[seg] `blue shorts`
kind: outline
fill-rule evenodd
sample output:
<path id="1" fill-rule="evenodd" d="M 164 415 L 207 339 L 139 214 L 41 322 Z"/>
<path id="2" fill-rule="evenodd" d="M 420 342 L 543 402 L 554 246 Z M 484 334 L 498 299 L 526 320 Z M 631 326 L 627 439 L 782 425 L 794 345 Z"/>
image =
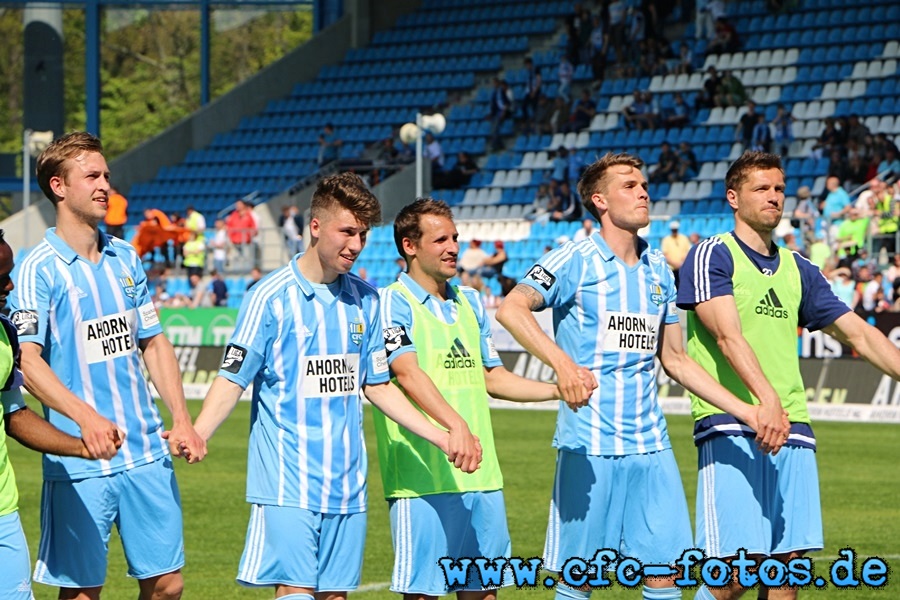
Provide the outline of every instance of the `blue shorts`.
<path id="1" fill-rule="evenodd" d="M 448 557 L 452 559 L 485 557 L 492 560 L 499 557 L 510 558 L 511 550 L 503 493 L 498 490 L 485 492 L 443 493 L 414 498 L 388 499 L 395 558 L 391 588 L 395 592 L 422 595 L 438 596 L 457 591 L 490 589 L 497 586 L 483 586 L 477 565 L 473 564 L 468 568 L 466 583 L 450 585 L 438 561 Z M 501 585 L 512 583 L 507 576 Z"/>
<path id="2" fill-rule="evenodd" d="M 311 589 L 315 591 L 351 591 L 359 586 L 366 535 L 367 513 L 337 514 L 320 513 L 300 508 L 252 504 L 245 546 L 239 568 L 237 582 L 250 587 L 284 585 Z"/>
<path id="3" fill-rule="evenodd" d="M 824 544 L 816 459 L 814 450 L 808 448 L 784 446 L 776 456 L 765 455 L 759 451 L 753 438 L 737 436 L 716 436 L 704 441 L 699 448 L 699 469 L 696 512 L 697 528 L 696 545 L 710 556 L 725 557 L 736 555 L 738 549 L 743 548 L 750 554 L 767 555 L 804 551 L 821 550 Z"/>
<path id="4" fill-rule="evenodd" d="M 7 600 L 33 600 L 30 573 L 31 569 L 29 551 L 22 527 L 18 511 L 0 517 L 0 563 L 3 575 L 0 579 L 0 598 Z"/>
<path id="5" fill-rule="evenodd" d="M 607 549 L 615 551 L 622 557 L 634 558 L 645 564 L 671 564 L 693 545 L 688 511 L 680 475 L 673 453 L 671 449 L 651 453 L 620 456 L 593 456 L 559 450 L 544 553 L 544 568 L 558 573 L 569 558 L 593 559 L 598 550 Z"/>
<path id="6" fill-rule="evenodd" d="M 116 525 L 123 545 L 129 576 L 144 579 L 177 571 L 184 566 L 184 548 L 180 497 L 171 460 L 167 458 L 107 476 L 70 481 L 44 481 L 41 514 L 41 535 L 38 560 L 35 567 L 34 580 L 43 584 L 69 588 L 102 587 L 106 576 L 108 546 L 112 525 Z"/>

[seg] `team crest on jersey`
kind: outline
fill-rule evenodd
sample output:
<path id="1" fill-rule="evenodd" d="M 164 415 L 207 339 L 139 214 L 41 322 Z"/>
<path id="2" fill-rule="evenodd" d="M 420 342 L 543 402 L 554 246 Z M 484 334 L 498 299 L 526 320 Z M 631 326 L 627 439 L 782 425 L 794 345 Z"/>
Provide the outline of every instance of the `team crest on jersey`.
<path id="1" fill-rule="evenodd" d="M 351 341 L 357 345 L 361 344 L 363 336 L 364 330 L 364 326 L 362 322 L 353 320 L 348 327 Z"/>
<path id="2" fill-rule="evenodd" d="M 123 273 L 123 276 L 119 278 L 119 280 L 123 288 L 125 295 L 131 298 L 135 297 L 136 291 L 135 283 L 132 277 L 126 273 Z"/>
<path id="3" fill-rule="evenodd" d="M 648 289 L 651 302 L 658 306 L 662 305 L 665 301 L 661 286 L 657 283 L 653 283 L 648 286 Z"/>

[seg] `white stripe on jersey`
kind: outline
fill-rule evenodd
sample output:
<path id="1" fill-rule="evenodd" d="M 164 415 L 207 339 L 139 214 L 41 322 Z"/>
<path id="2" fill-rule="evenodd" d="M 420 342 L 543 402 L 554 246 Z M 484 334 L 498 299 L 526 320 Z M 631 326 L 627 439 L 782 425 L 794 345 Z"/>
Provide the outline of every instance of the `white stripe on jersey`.
<path id="1" fill-rule="evenodd" d="M 302 506 L 308 504 L 309 488 L 309 446 L 308 425 L 306 421 L 307 407 L 307 402 L 302 390 L 302 375 L 296 378 L 294 393 L 296 400 L 295 414 L 298 449 L 297 465 L 299 477 L 298 497 Z M 303 327 L 302 322 L 294 323 L 297 357 L 297 363 L 301 365 L 306 354 L 305 347 L 305 333 L 296 329 L 298 325 Z M 292 315 L 302 315 L 300 296 L 301 292 L 295 284 L 287 289 Z M 279 459 L 283 466 L 285 454 L 283 448 L 279 447 Z M 283 493 L 283 482 L 279 487 L 280 493 Z M 281 400 L 287 403 L 288 397 Z"/>
<path id="2" fill-rule="evenodd" d="M 273 343 L 273 368 L 279 381 L 278 388 L 279 396 L 282 400 L 288 396 L 284 393 L 286 382 L 283 347 L 285 337 L 278 335 Z M 277 435 L 277 452 L 279 459 L 277 467 L 278 488 L 278 504 L 283 506 L 284 500 L 285 477 L 286 478 L 284 458 L 284 440 L 286 432 L 283 428 L 278 428 Z M 275 298 L 272 302 L 272 310 L 279 327 L 284 323 L 284 308 L 282 298 Z M 283 408 L 283 401 L 278 401 L 274 408 L 276 422 L 281 422 L 281 416 Z"/>
<path id="3" fill-rule="evenodd" d="M 596 404 L 595 409 L 591 410 L 590 445 L 590 451 L 592 455 L 599 455 L 601 451 L 601 438 L 602 408 L 600 404 L 602 393 L 602 388 L 599 384 L 598 388 L 592 393 L 591 401 Z M 584 307 L 586 299 L 583 291 L 585 278 L 587 270 L 582 273 L 579 283 L 579 288 L 576 294 L 576 305 L 582 310 L 578 310 L 578 323 L 580 330 L 584 330 Z M 601 256 L 595 252 L 591 258 L 596 273 L 605 273 L 605 268 Z M 597 295 L 597 310 L 599 316 L 607 312 L 607 295 Z M 594 345 L 593 356 L 600 356 L 603 361 L 603 347 L 604 341 L 602 336 L 598 335 Z M 602 367 L 602 362 L 594 371 L 595 376 L 600 384 Z"/>
<path id="4" fill-rule="evenodd" d="M 623 420 L 626 401 L 624 391 L 626 352 L 619 352 L 618 357 L 618 367 L 615 372 L 615 416 L 614 427 L 616 432 L 614 446 L 616 455 L 624 454 L 623 425 Z M 611 261 L 616 271 L 616 275 L 619 281 L 626 284 L 619 287 L 620 294 L 619 311 L 626 312 L 629 305 L 629 299 L 626 272 L 623 264 L 618 261 Z"/>
<path id="5" fill-rule="evenodd" d="M 259 328 L 269 307 L 272 296 L 279 294 L 292 281 L 292 272 L 286 268 L 282 273 L 275 275 L 256 285 L 252 292 L 252 296 L 246 308 L 247 314 L 245 322 L 250 327 L 243 327 L 241 331 L 236 333 L 233 343 L 240 346 L 246 346 L 252 340 L 256 338 Z"/>
<path id="6" fill-rule="evenodd" d="M 42 242 L 30 253 L 26 257 L 20 266 L 21 273 L 16 284 L 23 303 L 23 308 L 34 310 L 38 308 L 37 287 L 36 280 L 39 267 L 48 256 L 55 253 L 53 249 L 46 240 L 42 240 Z"/>
<path id="7" fill-rule="evenodd" d="M 694 256 L 694 303 L 697 304 L 707 301 L 711 298 L 711 288 L 709 272 L 710 259 L 715 246 L 725 243 L 717 235 L 700 242 Z"/>

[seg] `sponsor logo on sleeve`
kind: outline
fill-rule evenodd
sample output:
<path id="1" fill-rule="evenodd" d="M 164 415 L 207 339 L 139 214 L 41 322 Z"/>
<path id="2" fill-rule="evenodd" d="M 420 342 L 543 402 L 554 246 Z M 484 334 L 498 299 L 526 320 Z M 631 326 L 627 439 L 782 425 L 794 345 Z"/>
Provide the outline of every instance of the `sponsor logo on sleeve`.
<path id="1" fill-rule="evenodd" d="M 26 310 L 21 310 L 13 313 L 10 320 L 16 328 L 17 334 L 19 336 L 36 335 L 38 332 L 38 315 L 36 311 Z"/>
<path id="2" fill-rule="evenodd" d="M 395 326 L 383 329 L 383 335 L 387 356 L 390 356 L 394 352 L 404 347 L 407 347 L 413 345 L 404 327 L 402 326 Z"/>
<path id="3" fill-rule="evenodd" d="M 388 365 L 387 356 L 386 352 L 380 350 L 373 353 L 373 373 L 379 375 L 388 371 Z"/>
<path id="4" fill-rule="evenodd" d="M 146 329 L 160 325 L 158 314 L 152 303 L 148 303 L 138 308 L 140 318 L 141 328 Z"/>
<path id="5" fill-rule="evenodd" d="M 248 350 L 232 344 L 226 347 L 225 355 L 221 367 L 222 370 L 235 374 L 239 372 L 242 366 Z"/>
<path id="6" fill-rule="evenodd" d="M 492 335 L 487 338 L 488 353 L 488 357 L 492 359 L 498 359 L 499 355 L 496 349 L 494 341 Z"/>
<path id="7" fill-rule="evenodd" d="M 556 281 L 556 277 L 539 265 L 536 265 L 526 274 L 526 278 L 530 278 L 540 284 L 544 289 L 549 291 L 552 286 Z"/>

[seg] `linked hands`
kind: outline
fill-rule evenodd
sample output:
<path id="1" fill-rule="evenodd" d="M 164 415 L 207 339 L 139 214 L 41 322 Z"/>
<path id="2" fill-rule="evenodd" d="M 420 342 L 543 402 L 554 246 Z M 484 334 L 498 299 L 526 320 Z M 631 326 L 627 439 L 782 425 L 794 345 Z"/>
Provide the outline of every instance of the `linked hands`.
<path id="1" fill-rule="evenodd" d="M 170 451 L 173 456 L 183 458 L 190 464 L 198 463 L 204 459 L 207 453 L 207 445 L 205 440 L 197 433 L 192 425 L 188 422 L 174 424 L 171 430 L 163 432 L 162 437 L 168 441 L 170 447 Z"/>
<path id="2" fill-rule="evenodd" d="M 598 386 L 598 382 L 592 371 L 585 367 L 579 366 L 573 362 L 569 361 L 556 369 L 557 385 L 561 399 L 575 412 L 582 407 L 587 406 L 594 391 Z"/>

